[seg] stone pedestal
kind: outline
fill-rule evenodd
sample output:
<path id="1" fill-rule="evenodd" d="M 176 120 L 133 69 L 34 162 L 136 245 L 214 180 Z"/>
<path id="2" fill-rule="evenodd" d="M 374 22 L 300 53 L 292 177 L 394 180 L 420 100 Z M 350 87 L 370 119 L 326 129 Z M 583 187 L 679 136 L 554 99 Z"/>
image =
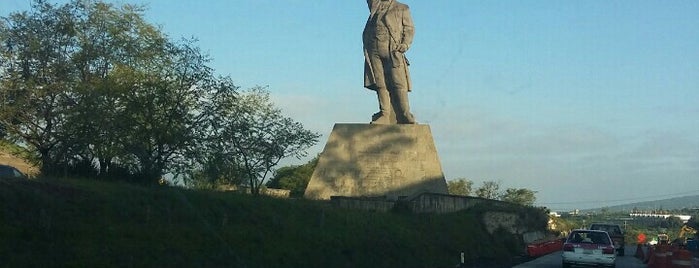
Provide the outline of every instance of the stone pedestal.
<path id="1" fill-rule="evenodd" d="M 393 199 L 425 192 L 447 194 L 447 187 L 429 125 L 407 125 L 336 124 L 323 151 L 319 157 L 318 164 L 310 180 L 304 196 L 310 199 L 328 199 L 332 196 L 367 197 L 385 197 Z"/>

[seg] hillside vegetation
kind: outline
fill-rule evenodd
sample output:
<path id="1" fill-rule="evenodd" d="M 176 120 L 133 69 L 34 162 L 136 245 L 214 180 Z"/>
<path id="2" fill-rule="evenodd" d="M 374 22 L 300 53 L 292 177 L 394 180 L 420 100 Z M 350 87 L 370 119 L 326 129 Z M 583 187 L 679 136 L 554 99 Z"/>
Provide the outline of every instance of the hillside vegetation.
<path id="1" fill-rule="evenodd" d="M 629 212 L 633 210 L 649 211 L 668 210 L 694 209 L 699 208 L 699 195 L 688 195 L 690 196 L 685 196 L 665 199 L 641 202 L 632 203 L 628 204 L 605 207 L 606 211 L 617 212 Z M 603 208 L 595 209 L 596 210 L 600 210 Z"/>
<path id="2" fill-rule="evenodd" d="M 205 267 L 451 267 L 458 263 L 460 252 L 465 252 L 467 260 L 496 259 L 505 266 L 522 248 L 512 235 L 488 235 L 479 219 L 479 214 L 489 209 L 482 207 L 456 213 L 438 215 L 403 212 L 383 213 L 337 209 L 324 202 L 295 199 L 277 199 L 219 192 L 195 191 L 172 187 L 147 187 L 122 183 L 69 179 L 43 179 L 39 180 L 0 180 L 0 259 L 6 267 L 36 267 L 51 266 L 74 267 L 167 267 L 172 266 Z"/>
<path id="3" fill-rule="evenodd" d="M 13 166 L 25 174 L 32 177 L 38 175 L 38 168 L 25 159 L 29 158 L 28 157 L 26 151 L 14 144 L 8 142 L 4 140 L 0 139 L 0 164 Z"/>

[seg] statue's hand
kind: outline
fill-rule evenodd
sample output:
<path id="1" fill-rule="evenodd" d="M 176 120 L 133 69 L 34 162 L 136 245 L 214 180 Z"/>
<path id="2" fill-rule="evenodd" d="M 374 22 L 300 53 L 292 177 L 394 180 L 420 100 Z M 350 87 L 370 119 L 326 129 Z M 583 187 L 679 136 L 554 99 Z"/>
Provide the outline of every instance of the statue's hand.
<path id="1" fill-rule="evenodd" d="M 408 45 L 404 44 L 400 44 L 397 49 L 399 52 L 404 53 L 408 50 Z"/>

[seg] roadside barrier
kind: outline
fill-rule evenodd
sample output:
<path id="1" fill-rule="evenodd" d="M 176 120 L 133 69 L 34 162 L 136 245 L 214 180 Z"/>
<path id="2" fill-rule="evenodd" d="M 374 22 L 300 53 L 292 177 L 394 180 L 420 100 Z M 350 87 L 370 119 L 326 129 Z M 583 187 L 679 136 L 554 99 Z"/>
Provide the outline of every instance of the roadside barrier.
<path id="1" fill-rule="evenodd" d="M 692 259 L 693 255 L 692 252 L 688 251 L 689 250 L 680 249 L 673 253 L 671 262 L 672 266 L 670 267 L 675 268 L 687 268 L 692 267 Z"/>
<path id="2" fill-rule="evenodd" d="M 563 239 L 554 239 L 552 240 L 546 240 L 538 241 L 528 244 L 526 248 L 527 255 L 530 257 L 537 257 L 549 254 L 558 251 L 562 250 L 563 244 Z"/>

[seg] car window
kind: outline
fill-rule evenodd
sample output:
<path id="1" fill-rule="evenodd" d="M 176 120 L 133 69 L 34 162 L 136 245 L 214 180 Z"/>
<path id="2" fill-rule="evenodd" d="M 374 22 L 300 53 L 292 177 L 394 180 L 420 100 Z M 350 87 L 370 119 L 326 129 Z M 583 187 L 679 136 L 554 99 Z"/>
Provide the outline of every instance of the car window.
<path id="1" fill-rule="evenodd" d="M 595 230 L 599 230 L 607 232 L 611 235 L 618 235 L 622 234 L 621 229 L 620 230 L 619 226 L 613 225 L 592 225 L 590 229 Z"/>
<path id="2" fill-rule="evenodd" d="M 590 236 L 593 243 L 598 244 L 610 244 L 610 242 L 608 236 L 603 233 L 591 233 Z"/>
<path id="3" fill-rule="evenodd" d="M 0 165 L 0 178 L 19 178 L 23 177 L 23 174 L 16 169 L 10 166 Z"/>
<path id="4" fill-rule="evenodd" d="M 6 166 L 0 166 L 0 177 L 13 177 L 14 173 L 12 169 L 10 167 Z"/>
<path id="5" fill-rule="evenodd" d="M 567 240 L 571 243 L 604 244 L 612 244 L 607 234 L 600 232 L 580 232 L 574 232 L 569 236 Z"/>
<path id="6" fill-rule="evenodd" d="M 621 231 L 619 227 L 617 226 L 612 226 L 611 230 L 607 232 L 611 233 L 609 234 L 614 234 L 616 235 L 621 234 Z"/>

